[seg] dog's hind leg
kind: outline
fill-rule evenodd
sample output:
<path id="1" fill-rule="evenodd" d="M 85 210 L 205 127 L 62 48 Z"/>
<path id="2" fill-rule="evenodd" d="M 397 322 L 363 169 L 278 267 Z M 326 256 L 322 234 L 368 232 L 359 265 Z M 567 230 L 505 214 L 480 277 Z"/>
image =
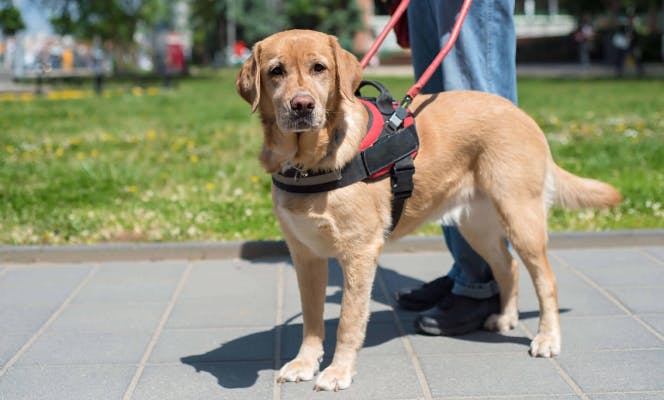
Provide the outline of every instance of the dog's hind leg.
<path id="1" fill-rule="evenodd" d="M 493 314 L 488 317 L 484 325 L 486 329 L 504 332 L 514 328 L 518 322 L 518 265 L 507 248 L 507 240 L 501 223 L 495 210 L 488 200 L 484 199 L 482 204 L 475 207 L 461 217 L 459 222 L 458 229 L 471 246 L 490 266 L 500 290 L 501 310 L 500 314 Z"/>
<path id="2" fill-rule="evenodd" d="M 377 258 L 382 246 L 382 242 L 378 245 L 368 245 L 361 251 L 350 251 L 338 259 L 343 269 L 344 285 L 335 353 L 331 364 L 317 378 L 315 390 L 336 390 L 348 388 L 355 373 L 355 366 L 358 352 L 361 348 L 364 341 L 369 314 L 370 297 L 377 266 Z"/>
<path id="3" fill-rule="evenodd" d="M 547 232 L 546 212 L 540 199 L 534 198 L 523 201 L 504 204 L 503 212 L 508 227 L 509 239 L 528 270 L 534 285 L 539 302 L 540 314 L 538 333 L 532 341 L 530 348 L 530 355 L 537 357 L 551 357 L 560 353 L 561 341 L 556 280 L 547 258 L 546 250 Z"/>
<path id="4" fill-rule="evenodd" d="M 319 366 L 323 356 L 324 324 L 323 314 L 325 298 L 325 293 L 328 277 L 328 268 L 327 259 L 316 256 L 306 246 L 291 238 L 288 242 L 296 270 L 301 302 L 303 318 L 303 339 L 296 358 L 287 363 L 279 370 L 278 382 L 295 381 L 295 382 L 312 380 L 314 376 L 319 370 Z"/>

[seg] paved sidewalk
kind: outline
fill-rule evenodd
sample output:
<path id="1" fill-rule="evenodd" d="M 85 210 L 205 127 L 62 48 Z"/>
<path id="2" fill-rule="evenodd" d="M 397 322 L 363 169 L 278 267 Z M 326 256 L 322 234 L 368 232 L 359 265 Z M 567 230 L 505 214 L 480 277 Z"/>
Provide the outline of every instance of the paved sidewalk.
<path id="1" fill-rule="evenodd" d="M 531 359 L 527 353 L 529 339 L 536 330 L 538 308 L 527 272 L 521 272 L 521 324 L 506 336 L 482 331 L 455 338 L 427 337 L 413 334 L 412 322 L 416 314 L 395 310 L 392 294 L 398 287 L 415 285 L 441 275 L 451 263 L 450 255 L 443 252 L 390 253 L 382 256 L 374 290 L 368 334 L 351 388 L 337 393 L 313 393 L 313 382 L 275 384 L 275 371 L 296 353 L 302 329 L 295 273 L 287 257 L 248 260 L 230 259 L 199 261 L 174 260 L 40 264 L 0 264 L 0 400 L 40 399 L 161 399 L 485 399 L 664 399 L 664 244 L 635 247 L 552 249 L 549 255 L 558 278 L 563 336 L 563 353 L 555 359 Z M 341 290 L 340 268 L 331 262 L 325 314 L 328 336 L 323 367 L 329 364 L 337 327 Z"/>

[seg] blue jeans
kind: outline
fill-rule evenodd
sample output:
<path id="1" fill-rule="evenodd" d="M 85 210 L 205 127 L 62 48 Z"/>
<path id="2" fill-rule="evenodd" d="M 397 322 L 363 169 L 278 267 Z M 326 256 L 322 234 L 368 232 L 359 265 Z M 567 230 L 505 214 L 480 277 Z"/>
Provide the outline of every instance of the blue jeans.
<path id="1" fill-rule="evenodd" d="M 449 90 L 476 90 L 498 94 L 517 104 L 516 78 L 516 39 L 513 16 L 514 0 L 474 0 L 455 45 L 436 72 L 422 90 L 423 93 L 434 93 Z M 446 42 L 458 12 L 461 8 L 462 0 L 412 0 L 408 8 L 409 33 L 415 77 L 419 78 Z M 454 259 L 454 265 L 448 275 L 455 281 L 452 293 L 475 298 L 486 298 L 498 293 L 498 288 L 488 265 L 468 244 L 455 226 L 443 226 L 446 243 Z"/>

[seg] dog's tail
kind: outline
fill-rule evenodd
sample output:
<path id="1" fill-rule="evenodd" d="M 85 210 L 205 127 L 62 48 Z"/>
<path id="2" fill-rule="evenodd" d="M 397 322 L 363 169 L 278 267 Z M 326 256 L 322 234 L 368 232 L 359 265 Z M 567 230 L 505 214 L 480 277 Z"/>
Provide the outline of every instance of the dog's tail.
<path id="1" fill-rule="evenodd" d="M 553 199 L 553 203 L 568 209 L 591 208 L 606 208 L 618 205 L 622 200 L 622 195 L 617 189 L 606 183 L 596 180 L 577 176 L 559 167 L 555 163 L 551 162 L 555 189 L 555 195 Z"/>

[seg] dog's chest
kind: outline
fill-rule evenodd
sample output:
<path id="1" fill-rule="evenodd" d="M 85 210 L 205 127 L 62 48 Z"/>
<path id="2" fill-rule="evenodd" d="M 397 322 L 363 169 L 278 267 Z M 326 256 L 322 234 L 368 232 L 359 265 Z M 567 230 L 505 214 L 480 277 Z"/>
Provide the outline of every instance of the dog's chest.
<path id="1" fill-rule="evenodd" d="M 339 242 L 336 233 L 338 230 L 332 218 L 325 213 L 319 215 L 310 209 L 302 210 L 292 209 L 276 203 L 275 208 L 276 214 L 284 228 L 293 234 L 296 238 L 319 256 L 324 257 L 334 257 L 336 253 L 335 248 L 335 244 Z"/>

